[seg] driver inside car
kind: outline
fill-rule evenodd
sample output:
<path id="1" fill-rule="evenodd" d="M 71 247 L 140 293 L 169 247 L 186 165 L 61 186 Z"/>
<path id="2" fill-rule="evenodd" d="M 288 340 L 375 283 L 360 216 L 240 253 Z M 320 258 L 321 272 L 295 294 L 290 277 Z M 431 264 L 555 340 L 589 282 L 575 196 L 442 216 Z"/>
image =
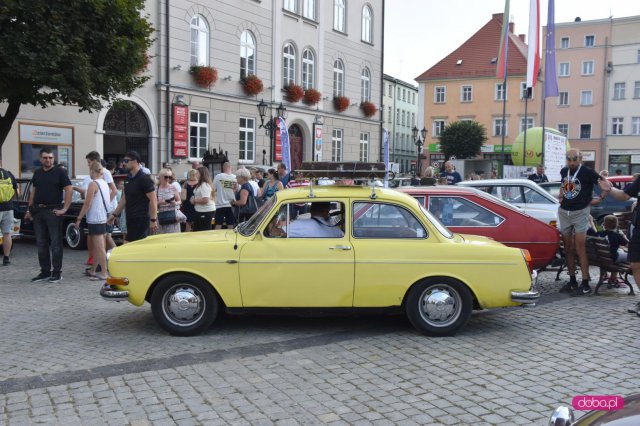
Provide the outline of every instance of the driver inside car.
<path id="1" fill-rule="evenodd" d="M 286 236 L 289 238 L 341 238 L 345 235 L 341 228 L 331 223 L 330 218 L 331 202 L 313 202 L 311 205 L 309 218 L 298 218 L 285 227 L 280 228 L 275 224 L 269 226 L 269 234 L 272 236 Z"/>

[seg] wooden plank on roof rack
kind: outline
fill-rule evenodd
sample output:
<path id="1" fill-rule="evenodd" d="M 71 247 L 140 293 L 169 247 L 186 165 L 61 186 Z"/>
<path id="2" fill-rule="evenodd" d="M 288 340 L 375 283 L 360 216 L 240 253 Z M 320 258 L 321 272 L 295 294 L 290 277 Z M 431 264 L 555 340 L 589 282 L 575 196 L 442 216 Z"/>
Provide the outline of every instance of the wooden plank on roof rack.
<path id="1" fill-rule="evenodd" d="M 303 162 L 296 173 L 301 173 L 306 178 L 319 178 L 342 179 L 372 179 L 374 178 L 383 179 L 385 175 L 385 166 L 383 162 Z"/>

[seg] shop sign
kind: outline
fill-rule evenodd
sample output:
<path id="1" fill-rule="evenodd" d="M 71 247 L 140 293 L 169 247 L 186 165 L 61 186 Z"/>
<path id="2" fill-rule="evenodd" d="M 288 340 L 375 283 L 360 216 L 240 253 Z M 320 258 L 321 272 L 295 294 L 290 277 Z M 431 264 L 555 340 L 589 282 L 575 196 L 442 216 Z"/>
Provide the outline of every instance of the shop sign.
<path id="1" fill-rule="evenodd" d="M 184 158 L 188 157 L 188 106 L 182 105 L 173 105 L 173 157 Z"/>
<path id="2" fill-rule="evenodd" d="M 583 161 L 595 161 L 595 151 L 581 151 Z"/>
<path id="3" fill-rule="evenodd" d="M 20 142 L 25 143 L 44 143 L 52 145 L 72 145 L 73 141 L 73 127 L 59 127 L 38 125 L 24 124 L 20 123 L 19 129 L 20 137 Z"/>

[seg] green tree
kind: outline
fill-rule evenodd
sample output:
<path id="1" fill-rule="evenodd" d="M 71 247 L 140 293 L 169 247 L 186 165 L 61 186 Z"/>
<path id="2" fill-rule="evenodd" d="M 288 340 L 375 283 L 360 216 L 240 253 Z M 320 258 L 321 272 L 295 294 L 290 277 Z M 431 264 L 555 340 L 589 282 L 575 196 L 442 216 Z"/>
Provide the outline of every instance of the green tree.
<path id="1" fill-rule="evenodd" d="M 480 153 L 482 145 L 487 139 L 485 126 L 475 121 L 456 121 L 447 125 L 441 133 L 439 138 L 440 142 L 440 149 L 444 154 L 446 159 L 454 155 L 458 159 L 472 158 Z"/>
<path id="2" fill-rule="evenodd" d="M 4 115 L 0 115 L 0 151 L 22 104 L 30 104 L 44 108 L 52 104 L 75 105 L 82 111 L 97 111 L 122 94 L 130 94 L 149 78 L 142 74 L 148 63 L 147 50 L 151 44 L 153 30 L 148 20 L 142 16 L 145 0 L 31 0 L 5 0 L 0 3 L 0 103 L 7 106 Z"/>

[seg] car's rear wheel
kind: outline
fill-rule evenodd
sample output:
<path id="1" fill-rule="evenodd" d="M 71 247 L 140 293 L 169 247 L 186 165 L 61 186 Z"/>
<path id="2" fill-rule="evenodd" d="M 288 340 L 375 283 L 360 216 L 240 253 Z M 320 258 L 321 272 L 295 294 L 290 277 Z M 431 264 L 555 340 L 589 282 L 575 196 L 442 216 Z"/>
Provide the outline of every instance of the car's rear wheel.
<path id="1" fill-rule="evenodd" d="M 217 295 L 210 284 L 197 277 L 186 274 L 176 274 L 164 278 L 158 283 L 151 297 L 151 305 L 153 316 L 160 326 L 172 335 L 187 336 L 198 334 L 211 326 L 218 314 L 220 302 Z"/>
<path id="2" fill-rule="evenodd" d="M 465 325 L 470 318 L 473 306 L 473 300 L 470 290 L 463 284 L 451 278 L 443 277 L 424 280 L 411 288 L 406 301 L 406 313 L 413 326 L 423 334 L 434 336 L 449 336 L 454 334 Z"/>
<path id="3" fill-rule="evenodd" d="M 82 227 L 76 229 L 74 222 L 72 221 L 66 224 L 65 229 L 64 239 L 66 243 L 71 249 L 76 250 L 81 250 L 87 248 L 87 243 L 86 236 Z"/>

